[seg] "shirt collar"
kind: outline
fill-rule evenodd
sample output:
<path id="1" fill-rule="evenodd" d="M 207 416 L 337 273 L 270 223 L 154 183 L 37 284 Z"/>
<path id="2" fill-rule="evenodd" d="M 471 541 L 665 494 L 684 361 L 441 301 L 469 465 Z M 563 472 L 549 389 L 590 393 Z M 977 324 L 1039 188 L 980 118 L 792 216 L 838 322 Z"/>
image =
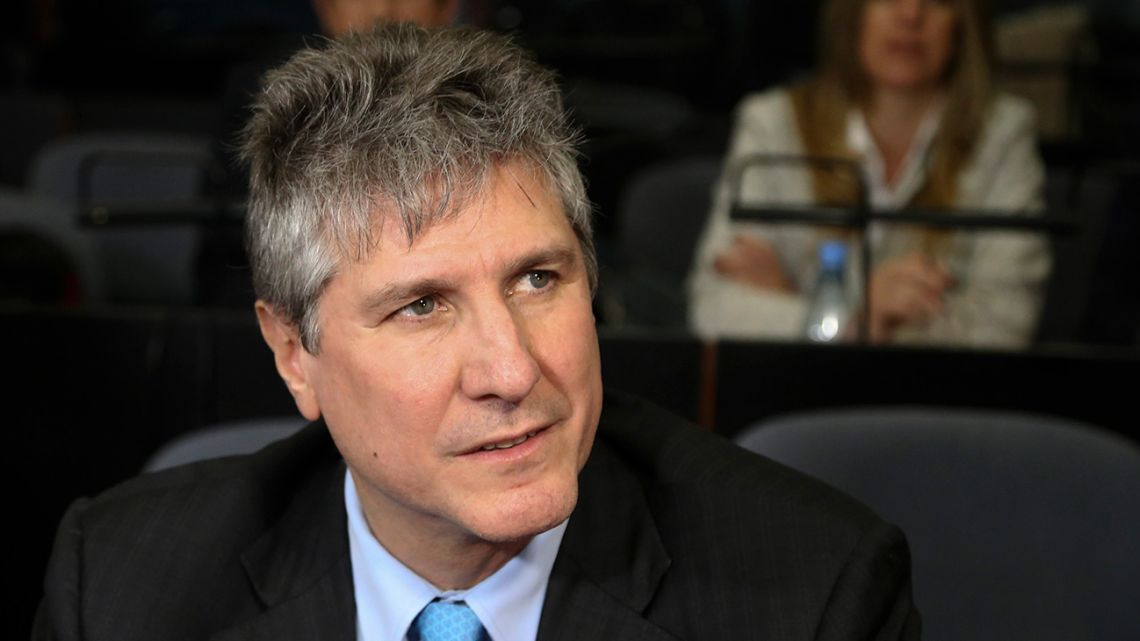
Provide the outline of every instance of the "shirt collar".
<path id="1" fill-rule="evenodd" d="M 932 143 L 940 125 L 943 109 L 941 100 L 925 114 L 904 158 L 899 179 L 893 187 L 887 184 L 883 159 L 871 135 L 862 111 L 854 108 L 848 114 L 846 134 L 849 148 L 862 159 L 869 192 L 868 196 L 873 209 L 902 209 L 922 187 L 927 171 L 926 163 Z"/>
<path id="2" fill-rule="evenodd" d="M 468 590 L 439 590 L 395 558 L 373 537 L 365 519 L 350 471 L 346 471 L 344 493 L 357 616 L 357 641 L 402 641 L 412 621 L 427 603 L 437 598 L 446 601 L 465 601 L 480 619 L 493 641 L 531 641 L 535 640 L 551 571 L 568 521 L 534 537 L 523 550 L 496 572 Z"/>

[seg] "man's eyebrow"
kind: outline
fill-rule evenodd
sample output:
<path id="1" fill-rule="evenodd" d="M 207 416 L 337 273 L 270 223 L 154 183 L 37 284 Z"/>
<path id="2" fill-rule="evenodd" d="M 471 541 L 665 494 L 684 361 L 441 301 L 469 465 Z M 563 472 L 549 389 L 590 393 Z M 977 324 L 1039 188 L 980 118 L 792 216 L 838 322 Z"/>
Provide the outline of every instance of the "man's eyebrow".
<path id="1" fill-rule="evenodd" d="M 389 284 L 367 295 L 359 306 L 366 313 L 377 313 L 390 310 L 394 306 L 406 303 L 422 296 L 437 292 L 450 291 L 457 287 L 456 282 L 443 278 L 426 278 L 409 281 Z M 523 255 L 509 262 L 506 267 L 506 273 L 511 276 L 544 265 L 572 265 L 576 263 L 576 252 L 572 246 L 560 245 L 541 249 Z"/>
<path id="2" fill-rule="evenodd" d="M 383 312 L 398 304 L 404 304 L 419 297 L 436 292 L 451 290 L 455 284 L 447 279 L 433 278 L 426 278 L 406 282 L 394 283 L 385 286 L 369 294 L 361 303 L 360 308 L 367 313 Z"/>
<path id="3" fill-rule="evenodd" d="M 576 264 L 576 253 L 573 247 L 564 245 L 552 246 L 554 247 L 543 248 L 521 256 L 510 262 L 507 267 L 507 273 L 513 275 L 539 266 L 556 264 L 571 265 Z"/>

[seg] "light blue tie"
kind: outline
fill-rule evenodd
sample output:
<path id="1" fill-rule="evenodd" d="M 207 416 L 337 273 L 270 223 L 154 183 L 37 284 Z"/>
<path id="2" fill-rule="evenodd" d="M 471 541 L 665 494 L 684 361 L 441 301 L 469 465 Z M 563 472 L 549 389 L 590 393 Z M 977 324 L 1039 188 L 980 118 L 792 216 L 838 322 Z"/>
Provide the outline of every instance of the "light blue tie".
<path id="1" fill-rule="evenodd" d="M 463 602 L 452 602 L 432 601 L 419 613 L 410 626 L 408 637 L 410 641 L 490 641 L 489 636 L 475 613 Z"/>

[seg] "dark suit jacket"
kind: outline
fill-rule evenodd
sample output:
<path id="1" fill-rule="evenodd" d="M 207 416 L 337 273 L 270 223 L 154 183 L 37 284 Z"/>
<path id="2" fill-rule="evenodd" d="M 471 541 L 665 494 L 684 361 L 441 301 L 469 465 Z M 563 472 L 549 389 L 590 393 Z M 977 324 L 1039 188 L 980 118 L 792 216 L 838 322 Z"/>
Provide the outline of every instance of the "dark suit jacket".
<path id="1" fill-rule="evenodd" d="M 580 497 L 553 568 L 538 635 L 541 640 L 893 639 L 918 637 L 918 619 L 911 603 L 907 547 L 901 533 L 852 500 L 819 483 L 724 441 L 641 401 L 607 395 L 597 442 L 580 478 Z M 281 640 L 355 639 L 355 608 L 343 502 L 344 465 L 323 426 L 317 424 L 252 456 L 204 462 L 133 479 L 92 500 L 77 501 L 63 518 L 46 578 L 45 597 L 36 620 L 34 638 L 106 640 L 249 639 Z"/>

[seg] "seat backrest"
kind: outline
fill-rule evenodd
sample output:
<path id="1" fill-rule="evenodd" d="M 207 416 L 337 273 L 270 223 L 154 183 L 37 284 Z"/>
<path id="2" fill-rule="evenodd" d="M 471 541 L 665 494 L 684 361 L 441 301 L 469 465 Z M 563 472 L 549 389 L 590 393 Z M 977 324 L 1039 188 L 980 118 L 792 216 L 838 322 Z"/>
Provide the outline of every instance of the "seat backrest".
<path id="1" fill-rule="evenodd" d="M 201 137 L 159 133 L 98 132 L 79 135 L 57 141 L 44 147 L 36 157 L 30 177 L 30 191 L 43 198 L 51 198 L 74 208 L 75 217 L 86 207 L 147 204 L 164 205 L 192 202 L 204 193 L 207 166 L 210 160 L 208 140 Z M 171 224 L 84 229 L 98 247 L 108 298 L 111 302 L 171 305 L 186 305 L 194 302 L 196 261 L 201 243 L 201 230 L 193 224 Z"/>
<path id="2" fill-rule="evenodd" d="M 1140 617 L 1136 617 L 1136 595 L 1140 586 L 1140 451 L 1134 443 L 1086 424 L 1049 417 L 1011 413 L 938 408 L 873 408 L 816 412 L 767 420 L 741 433 L 737 443 L 817 477 L 858 498 L 906 531 L 912 550 L 915 597 L 924 619 L 924 637 L 929 640 L 1068 639 L 1126 640 L 1140 638 Z"/>
<path id="3" fill-rule="evenodd" d="M 702 231 L 712 203 L 712 190 L 722 166 L 720 157 L 696 156 L 660 162 L 638 172 L 629 182 L 623 194 L 619 211 L 619 234 L 623 261 L 633 269 L 657 271 L 683 280 L 690 269 L 697 241 Z"/>
<path id="4" fill-rule="evenodd" d="M 37 154 L 30 174 L 29 187 L 32 192 L 73 204 L 114 204 L 189 200 L 201 194 L 204 188 L 205 170 L 210 158 L 208 138 L 176 134 L 125 132 L 92 132 L 61 139 L 47 145 Z"/>
<path id="5" fill-rule="evenodd" d="M 621 324 L 685 329 L 687 323 L 685 282 L 711 203 L 712 189 L 721 167 L 721 159 L 710 156 L 696 156 L 657 163 L 637 172 L 625 187 L 618 211 L 618 251 L 614 262 L 618 272 L 608 276 L 604 284 L 619 293 Z"/>
<path id="6" fill-rule="evenodd" d="M 156 471 L 195 461 L 256 452 L 270 443 L 292 435 L 305 425 L 306 421 L 299 417 L 276 417 L 220 424 L 185 434 L 164 445 L 144 465 L 144 472 Z"/>

